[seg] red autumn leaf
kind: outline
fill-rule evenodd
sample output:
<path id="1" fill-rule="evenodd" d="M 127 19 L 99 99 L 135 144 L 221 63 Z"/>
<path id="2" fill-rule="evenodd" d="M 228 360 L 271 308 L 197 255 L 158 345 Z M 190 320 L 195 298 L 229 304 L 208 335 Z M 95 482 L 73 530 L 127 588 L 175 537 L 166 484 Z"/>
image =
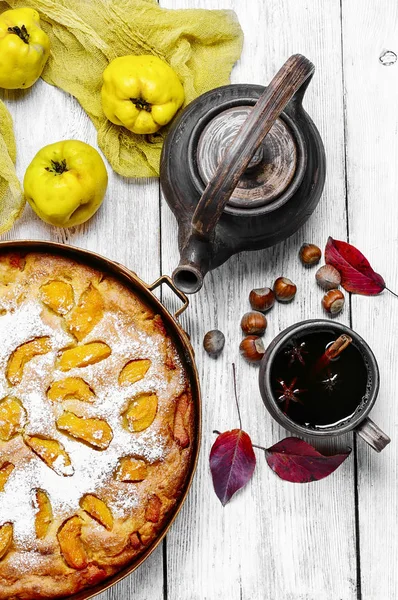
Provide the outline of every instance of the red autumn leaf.
<path id="1" fill-rule="evenodd" d="M 340 272 L 342 280 L 341 283 L 345 290 L 349 292 L 365 295 L 376 295 L 380 293 L 385 289 L 386 285 L 382 276 L 374 271 L 369 262 L 363 254 L 353 246 L 343 241 L 335 240 L 329 236 L 325 250 L 325 262 L 333 266 Z"/>
<path id="2" fill-rule="evenodd" d="M 219 434 L 212 447 L 210 454 L 210 469 L 212 474 L 214 489 L 224 507 L 234 494 L 240 489 L 245 486 L 252 476 L 256 465 L 256 459 L 251 440 L 248 434 L 241 429 L 236 429 Z"/>
<path id="3" fill-rule="evenodd" d="M 302 440 L 294 437 L 288 437 L 269 448 L 265 452 L 266 456 L 266 460 L 271 469 L 282 479 L 294 483 L 305 483 L 320 480 L 326 477 L 335 471 L 345 460 L 350 455 L 351 451 L 346 452 L 332 456 L 324 456 L 309 444 Z"/>

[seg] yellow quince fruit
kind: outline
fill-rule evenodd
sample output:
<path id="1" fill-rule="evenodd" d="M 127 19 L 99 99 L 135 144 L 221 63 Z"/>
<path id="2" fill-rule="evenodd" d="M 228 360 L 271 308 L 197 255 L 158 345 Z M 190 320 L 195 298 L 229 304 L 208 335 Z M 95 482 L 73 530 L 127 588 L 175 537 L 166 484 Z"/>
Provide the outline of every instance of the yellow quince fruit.
<path id="1" fill-rule="evenodd" d="M 103 73 L 103 84 L 101 92 L 103 110 L 107 118 L 116 125 L 121 125 L 136 134 L 148 134 L 155 133 L 163 126 L 169 123 L 183 103 L 185 97 L 182 85 L 176 73 L 165 61 L 154 55 L 128 55 L 113 59 Z"/>
<path id="2" fill-rule="evenodd" d="M 31 87 L 40 76 L 50 53 L 50 43 L 47 34 L 41 29 L 39 14 L 36 10 L 29 8 L 20 8 L 3 12 L 0 16 L 0 87 L 7 89 L 25 89 Z"/>
<path id="3" fill-rule="evenodd" d="M 93 147 L 81 141 L 75 140 L 67 140 L 47 145 L 38 152 L 26 170 L 24 181 L 24 191 L 26 199 L 39 217 L 45 222 L 60 227 L 71 227 L 84 223 L 93 216 L 100 206 L 104 198 L 108 181 L 107 171 L 100 155 Z"/>

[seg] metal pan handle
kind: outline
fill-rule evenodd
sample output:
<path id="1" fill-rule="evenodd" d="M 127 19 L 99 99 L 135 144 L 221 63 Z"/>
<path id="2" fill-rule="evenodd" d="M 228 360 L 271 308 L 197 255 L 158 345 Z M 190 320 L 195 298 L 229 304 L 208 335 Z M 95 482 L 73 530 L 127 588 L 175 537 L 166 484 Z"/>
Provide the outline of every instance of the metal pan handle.
<path id="1" fill-rule="evenodd" d="M 163 275 L 156 280 L 151 284 L 146 286 L 150 292 L 152 291 L 161 285 L 166 284 L 178 297 L 184 304 L 174 313 L 174 317 L 177 318 L 186 310 L 189 304 L 189 300 L 185 294 L 175 286 L 172 280 L 169 276 Z"/>

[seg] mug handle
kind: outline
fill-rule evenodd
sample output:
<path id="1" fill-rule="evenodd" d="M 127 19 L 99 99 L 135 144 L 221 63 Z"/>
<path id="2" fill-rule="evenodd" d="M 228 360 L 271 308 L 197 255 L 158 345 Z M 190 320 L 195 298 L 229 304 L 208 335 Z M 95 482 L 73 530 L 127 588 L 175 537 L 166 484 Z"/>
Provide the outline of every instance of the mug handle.
<path id="1" fill-rule="evenodd" d="M 391 439 L 369 418 L 365 418 L 361 423 L 355 430 L 375 451 L 380 452 L 390 443 Z"/>

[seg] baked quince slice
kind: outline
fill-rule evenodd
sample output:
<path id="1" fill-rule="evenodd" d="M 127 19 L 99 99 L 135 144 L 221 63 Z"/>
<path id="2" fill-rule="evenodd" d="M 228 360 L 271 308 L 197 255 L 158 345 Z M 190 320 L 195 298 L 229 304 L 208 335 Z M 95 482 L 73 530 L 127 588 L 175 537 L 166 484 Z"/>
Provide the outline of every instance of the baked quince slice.
<path id="1" fill-rule="evenodd" d="M 86 418 L 80 417 L 73 413 L 66 411 L 56 421 L 58 429 L 66 432 L 73 437 L 90 445 L 97 449 L 103 450 L 108 447 L 113 437 L 113 433 L 111 427 L 104 420 L 96 418 Z"/>
<path id="2" fill-rule="evenodd" d="M 86 402 L 94 402 L 95 398 L 95 394 L 88 384 L 81 378 L 77 377 L 66 377 L 68 378 L 53 382 L 47 392 L 48 399 L 54 402 L 58 402 L 69 399 L 75 399 Z"/>
<path id="3" fill-rule="evenodd" d="M 155 523 L 159 522 L 162 504 L 162 503 L 157 495 L 152 495 L 149 499 L 146 508 L 145 512 L 145 516 L 146 520 Z"/>
<path id="4" fill-rule="evenodd" d="M 85 511 L 94 519 L 104 526 L 107 530 L 111 530 L 113 526 L 113 518 L 112 513 L 108 506 L 102 500 L 91 494 L 87 494 L 81 499 L 80 504 L 81 508 Z"/>
<path id="5" fill-rule="evenodd" d="M 4 523 L 0 528 L 0 560 L 5 556 L 9 549 L 13 540 L 13 525 L 10 523 Z"/>
<path id="6" fill-rule="evenodd" d="M 131 457 L 124 457 L 120 459 L 115 475 L 115 479 L 125 482 L 138 482 L 143 480 L 146 478 L 148 471 L 145 461 Z"/>
<path id="7" fill-rule="evenodd" d="M 124 416 L 125 424 L 131 432 L 139 432 L 148 428 L 153 422 L 157 413 L 158 401 L 157 395 L 154 393 L 141 393 L 133 398 L 123 416 Z"/>
<path id="8" fill-rule="evenodd" d="M 16 435 L 20 433 L 26 421 L 26 412 L 19 399 L 12 397 L 7 397 L 0 401 L 0 439 L 4 441 L 8 441 Z"/>
<path id="9" fill-rule="evenodd" d="M 61 351 L 58 360 L 58 368 L 63 371 L 67 371 L 75 367 L 80 368 L 100 362 L 110 356 L 111 350 L 107 344 L 103 342 L 93 342 L 83 345 L 77 346 Z"/>
<path id="10" fill-rule="evenodd" d="M 33 436 L 28 436 L 24 436 L 24 441 L 28 447 L 30 447 L 36 455 L 43 460 L 47 466 L 54 470 L 58 475 L 69 476 L 73 475 L 74 470 L 69 456 L 62 445 L 59 441 Z"/>
<path id="11" fill-rule="evenodd" d="M 188 431 L 189 427 L 189 418 L 191 407 L 191 403 L 187 394 L 183 392 L 177 400 L 174 418 L 173 431 L 173 436 L 175 440 L 181 448 L 185 448 L 189 446 L 190 442 L 190 439 Z"/>
<path id="12" fill-rule="evenodd" d="M 59 315 L 65 315 L 74 307 L 74 294 L 72 286 L 68 283 L 63 281 L 53 280 L 41 286 L 40 291 L 40 295 L 42 302 Z"/>
<path id="13" fill-rule="evenodd" d="M 79 341 L 83 340 L 92 330 L 95 326 L 102 319 L 104 310 L 104 303 L 100 292 L 91 283 L 88 288 L 82 293 L 78 304 L 68 316 L 66 319 L 68 331 Z"/>
<path id="14" fill-rule="evenodd" d="M 139 533 L 138 531 L 131 533 L 129 537 L 131 545 L 134 550 L 138 550 L 141 546 L 142 544 Z"/>
<path id="15" fill-rule="evenodd" d="M 151 365 L 151 361 L 147 359 L 137 359 L 129 362 L 125 365 L 119 375 L 119 385 L 127 385 L 132 384 L 140 380 L 145 376 Z"/>
<path id="16" fill-rule="evenodd" d="M 52 349 L 50 339 L 48 336 L 36 338 L 21 345 L 13 352 L 8 362 L 6 372 L 6 376 L 9 382 L 13 385 L 17 385 L 21 382 L 23 375 L 23 371 L 26 364 L 28 362 L 36 356 L 46 354 Z"/>
<path id="17" fill-rule="evenodd" d="M 87 567 L 89 560 L 85 547 L 81 539 L 82 520 L 79 516 L 75 515 L 63 523 L 58 531 L 57 536 L 61 552 L 66 563 L 71 567 L 78 570 L 81 570 Z"/>
<path id="18" fill-rule="evenodd" d="M 37 490 L 35 497 L 35 507 L 38 509 L 35 518 L 35 527 L 36 535 L 40 540 L 46 536 L 48 529 L 52 522 L 53 518 L 51 503 L 49 498 L 47 494 L 42 490 Z"/>
<path id="19" fill-rule="evenodd" d="M 0 284 L 7 285 L 16 281 L 19 275 L 18 271 L 21 272 L 23 271 L 25 267 L 26 261 L 25 257 L 17 253 L 12 254 L 3 255 L 0 260 Z"/>
<path id="20" fill-rule="evenodd" d="M 15 468 L 13 464 L 9 462 L 5 462 L 0 468 L 0 492 L 4 491 L 4 487 L 9 477 L 14 469 Z"/>

